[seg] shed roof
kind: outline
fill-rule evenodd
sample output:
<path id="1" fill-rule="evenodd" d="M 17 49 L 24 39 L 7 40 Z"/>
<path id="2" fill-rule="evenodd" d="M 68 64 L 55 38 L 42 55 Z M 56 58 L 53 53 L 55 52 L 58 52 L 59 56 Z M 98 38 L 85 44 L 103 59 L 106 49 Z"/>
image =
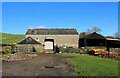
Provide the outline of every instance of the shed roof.
<path id="1" fill-rule="evenodd" d="M 109 40 L 120 41 L 120 39 L 118 39 L 106 38 L 106 40 Z"/>
<path id="2" fill-rule="evenodd" d="M 28 35 L 78 35 L 78 31 L 77 33 L 76 29 L 28 29 L 27 33 L 25 34 Z"/>
<path id="3" fill-rule="evenodd" d="M 95 32 L 92 33 L 84 37 L 80 38 L 81 39 L 107 39 L 105 37 L 100 34 L 99 34 Z"/>
<path id="4" fill-rule="evenodd" d="M 40 43 L 31 37 L 30 36 L 21 41 L 16 44 L 42 44 Z"/>

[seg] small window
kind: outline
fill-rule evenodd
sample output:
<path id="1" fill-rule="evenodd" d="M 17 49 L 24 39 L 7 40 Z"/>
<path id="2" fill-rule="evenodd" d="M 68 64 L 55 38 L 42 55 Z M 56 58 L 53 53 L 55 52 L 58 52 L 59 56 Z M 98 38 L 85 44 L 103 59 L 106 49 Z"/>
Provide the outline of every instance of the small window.
<path id="1" fill-rule="evenodd" d="M 63 45 L 62 43 L 62 47 L 65 47 L 64 43 Z"/>
<path id="2" fill-rule="evenodd" d="M 32 39 L 31 38 L 27 38 L 26 41 L 32 41 Z"/>
<path id="3" fill-rule="evenodd" d="M 30 39 L 29 37 L 29 41 L 32 41 L 31 37 Z"/>
<path id="4" fill-rule="evenodd" d="M 39 38 L 36 38 L 36 41 L 39 41 Z"/>
<path id="5" fill-rule="evenodd" d="M 67 48 L 66 47 L 63 43 L 62 46 L 63 48 Z"/>

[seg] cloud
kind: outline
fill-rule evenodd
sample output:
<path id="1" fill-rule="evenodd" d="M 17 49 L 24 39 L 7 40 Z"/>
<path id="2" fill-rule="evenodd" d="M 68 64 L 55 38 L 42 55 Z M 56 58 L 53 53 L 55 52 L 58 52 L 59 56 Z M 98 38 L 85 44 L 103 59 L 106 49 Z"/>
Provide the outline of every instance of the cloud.
<path id="1" fill-rule="evenodd" d="M 47 27 L 44 26 L 39 26 L 35 27 L 33 26 L 28 29 L 42 29 Z"/>

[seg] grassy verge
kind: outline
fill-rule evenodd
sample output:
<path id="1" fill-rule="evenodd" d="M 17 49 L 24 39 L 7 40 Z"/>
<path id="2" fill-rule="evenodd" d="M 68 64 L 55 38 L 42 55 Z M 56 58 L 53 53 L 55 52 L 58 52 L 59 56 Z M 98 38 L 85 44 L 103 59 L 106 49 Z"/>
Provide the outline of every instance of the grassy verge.
<path id="1" fill-rule="evenodd" d="M 5 44 L 16 43 L 20 41 L 25 38 L 25 35 L 21 35 L 11 34 L 2 33 L 2 44 Z M 1 34 L 1 33 L 0 32 L 0 34 Z"/>
<path id="2" fill-rule="evenodd" d="M 76 56 L 73 58 L 66 58 L 71 64 L 75 66 L 73 69 L 74 71 L 75 69 L 75 71 L 78 75 L 79 76 L 118 76 L 118 62 L 114 60 L 101 58 L 96 56 L 92 56 L 83 54 L 74 54 L 68 53 L 70 54 L 66 53 L 62 53 L 64 54 L 60 54 L 58 55 L 67 56 Z"/>

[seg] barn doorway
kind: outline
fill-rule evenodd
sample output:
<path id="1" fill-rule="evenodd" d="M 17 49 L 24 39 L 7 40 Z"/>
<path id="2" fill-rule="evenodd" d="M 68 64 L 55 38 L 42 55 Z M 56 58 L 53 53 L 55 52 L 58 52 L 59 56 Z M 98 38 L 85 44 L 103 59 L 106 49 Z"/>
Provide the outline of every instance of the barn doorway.
<path id="1" fill-rule="evenodd" d="M 54 48 L 54 39 L 45 39 L 45 49 L 48 50 L 52 50 L 53 52 Z"/>

